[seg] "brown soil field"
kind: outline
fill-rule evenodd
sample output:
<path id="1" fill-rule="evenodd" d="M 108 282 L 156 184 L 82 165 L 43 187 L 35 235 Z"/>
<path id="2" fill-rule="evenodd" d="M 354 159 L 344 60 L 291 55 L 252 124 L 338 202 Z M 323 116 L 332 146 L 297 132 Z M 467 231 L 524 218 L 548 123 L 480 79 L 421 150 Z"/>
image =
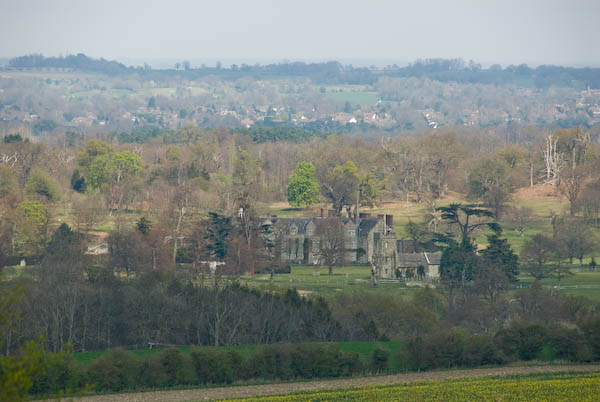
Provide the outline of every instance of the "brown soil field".
<path id="1" fill-rule="evenodd" d="M 549 184 L 537 184 L 531 187 L 525 187 L 517 189 L 514 194 L 514 197 L 519 200 L 540 200 L 555 199 L 560 200 L 565 198 L 557 191 L 556 187 Z"/>
<path id="2" fill-rule="evenodd" d="M 144 392 L 102 395 L 64 399 L 64 401 L 99 402 L 168 402 L 201 401 L 234 398 L 250 398 L 256 396 L 277 395 L 288 394 L 301 391 L 330 390 L 378 385 L 385 385 L 398 384 L 421 381 L 456 379 L 489 376 L 561 372 L 591 372 L 600 371 L 600 365 L 560 365 L 556 366 L 535 366 L 491 368 L 445 371 L 438 371 L 379 376 L 303 382 L 211 388 Z"/>

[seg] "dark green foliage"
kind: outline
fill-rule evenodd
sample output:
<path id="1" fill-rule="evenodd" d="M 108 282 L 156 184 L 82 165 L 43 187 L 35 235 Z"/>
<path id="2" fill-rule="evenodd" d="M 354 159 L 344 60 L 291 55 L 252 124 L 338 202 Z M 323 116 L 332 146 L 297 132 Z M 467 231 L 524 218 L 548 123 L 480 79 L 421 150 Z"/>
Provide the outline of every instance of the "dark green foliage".
<path id="1" fill-rule="evenodd" d="M 206 247 L 209 254 L 214 258 L 222 260 L 226 256 L 227 252 L 228 238 L 232 230 L 231 222 L 231 218 L 219 214 L 215 212 L 209 212 L 208 217 L 205 235 Z"/>
<path id="2" fill-rule="evenodd" d="M 584 322 L 582 326 L 582 331 L 587 342 L 591 348 L 595 360 L 600 360 L 600 318 L 596 318 L 594 319 L 589 319 Z"/>
<path id="3" fill-rule="evenodd" d="M 181 351 L 175 348 L 170 348 L 163 352 L 160 357 L 160 362 L 166 378 L 166 386 L 172 386 L 179 385 L 185 383 L 185 369 L 186 363 Z"/>
<path id="4" fill-rule="evenodd" d="M 82 175 L 81 177 L 79 170 L 75 169 L 71 177 L 71 188 L 76 191 L 80 193 L 81 193 L 85 192 L 86 186 L 85 179 Z"/>
<path id="5" fill-rule="evenodd" d="M 257 126 L 249 129 L 240 130 L 239 132 L 252 138 L 255 143 L 259 143 L 283 141 L 298 143 L 306 142 L 312 138 L 324 138 L 324 134 L 317 131 L 310 131 L 290 126 L 271 127 L 263 126 Z"/>
<path id="6" fill-rule="evenodd" d="M 137 374 L 140 370 L 140 363 L 134 354 L 123 349 L 114 349 L 108 354 L 99 358 L 98 360 L 94 361 L 88 370 L 88 377 L 90 382 L 95 385 L 96 390 L 101 391 L 117 391 L 135 388 L 137 383 Z"/>
<path id="7" fill-rule="evenodd" d="M 238 369 L 242 361 L 241 357 L 238 352 L 211 349 L 200 351 L 195 351 L 191 353 L 191 359 L 198 381 L 203 384 L 215 384 L 232 383 L 235 379 L 240 379 Z"/>
<path id="8" fill-rule="evenodd" d="M 85 382 L 85 377 L 83 369 L 75 363 L 72 354 L 64 352 L 43 354 L 39 367 L 34 374 L 32 380 L 33 384 L 30 393 L 36 395 L 51 395 L 59 393 L 64 394 L 75 391 L 84 386 Z"/>
<path id="9" fill-rule="evenodd" d="M 483 262 L 487 264 L 492 264 L 501 269 L 509 281 L 513 283 L 518 281 L 517 277 L 519 273 L 518 257 L 514 252 L 506 239 L 500 239 L 501 231 L 497 231 L 487 237 L 489 245 L 486 249 L 482 250 L 480 254 L 488 261 Z"/>
<path id="10" fill-rule="evenodd" d="M 373 352 L 371 357 L 371 361 L 373 369 L 376 373 L 381 373 L 386 371 L 388 364 L 390 353 L 389 351 L 381 348 L 376 348 Z"/>
<path id="11" fill-rule="evenodd" d="M 51 120 L 43 120 L 33 125 L 33 129 L 34 135 L 38 135 L 42 133 L 43 132 L 49 132 L 53 130 L 57 127 L 57 123 L 55 121 Z"/>
<path id="12" fill-rule="evenodd" d="M 152 223 L 147 217 L 143 216 L 141 217 L 140 217 L 136 223 L 136 227 L 137 231 L 138 231 L 144 235 L 148 234 L 152 226 Z"/>
<path id="13" fill-rule="evenodd" d="M 542 350 L 546 339 L 547 329 L 541 325 L 535 324 L 534 325 L 516 326 L 502 330 L 495 336 L 495 342 L 506 357 L 511 360 L 519 359 L 520 360 L 530 360 L 535 359 Z"/>
<path id="14" fill-rule="evenodd" d="M 451 288 L 464 288 L 473 278 L 473 273 L 478 261 L 472 245 L 467 242 L 458 243 L 452 242 L 443 252 L 440 263 L 440 277 L 441 281 Z"/>
<path id="15" fill-rule="evenodd" d="M 23 140 L 22 136 L 19 134 L 10 134 L 3 137 L 3 142 L 5 143 L 9 143 L 22 142 Z"/>

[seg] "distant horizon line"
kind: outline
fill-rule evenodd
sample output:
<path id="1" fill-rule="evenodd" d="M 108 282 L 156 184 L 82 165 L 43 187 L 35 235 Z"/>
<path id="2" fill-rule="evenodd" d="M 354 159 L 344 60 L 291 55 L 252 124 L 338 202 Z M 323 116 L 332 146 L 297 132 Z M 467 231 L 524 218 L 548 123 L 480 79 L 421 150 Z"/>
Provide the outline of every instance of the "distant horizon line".
<path id="1" fill-rule="evenodd" d="M 88 57 L 118 62 L 130 67 L 136 67 L 148 64 L 153 68 L 163 69 L 173 67 L 175 63 L 190 62 L 193 68 L 197 68 L 203 65 L 210 66 L 219 63 L 224 67 L 229 67 L 233 65 L 278 64 L 293 63 L 297 62 L 314 63 L 338 62 L 344 65 L 350 65 L 356 67 L 385 67 L 396 64 L 400 67 L 405 67 L 417 61 L 430 60 L 462 60 L 466 62 L 472 61 L 480 65 L 484 68 L 488 68 L 493 65 L 499 65 L 503 68 L 508 66 L 525 64 L 533 68 L 544 65 L 577 68 L 600 68 L 600 63 L 568 63 L 562 64 L 534 61 L 524 61 L 517 63 L 490 61 L 480 61 L 472 58 L 456 57 L 421 57 L 410 60 L 403 60 L 391 58 L 329 57 L 330 58 L 318 57 L 311 58 L 305 57 L 279 57 L 275 58 L 263 57 L 250 58 L 234 57 L 174 57 L 170 56 L 160 57 L 109 57 L 92 55 L 82 52 L 67 52 L 54 55 L 49 55 L 42 53 L 31 52 L 15 56 L 0 56 L 0 60 L 8 60 L 18 57 L 34 54 L 40 54 L 46 57 L 59 57 L 69 55 L 84 54 Z"/>

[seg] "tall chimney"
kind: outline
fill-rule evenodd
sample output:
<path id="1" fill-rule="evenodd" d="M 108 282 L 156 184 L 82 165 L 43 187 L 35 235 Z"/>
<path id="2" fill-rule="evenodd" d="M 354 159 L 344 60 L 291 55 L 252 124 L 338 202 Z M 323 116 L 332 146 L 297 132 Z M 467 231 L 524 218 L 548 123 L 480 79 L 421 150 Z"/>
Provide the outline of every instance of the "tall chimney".
<path id="1" fill-rule="evenodd" d="M 390 227 L 393 227 L 393 215 L 386 215 L 386 225 Z"/>

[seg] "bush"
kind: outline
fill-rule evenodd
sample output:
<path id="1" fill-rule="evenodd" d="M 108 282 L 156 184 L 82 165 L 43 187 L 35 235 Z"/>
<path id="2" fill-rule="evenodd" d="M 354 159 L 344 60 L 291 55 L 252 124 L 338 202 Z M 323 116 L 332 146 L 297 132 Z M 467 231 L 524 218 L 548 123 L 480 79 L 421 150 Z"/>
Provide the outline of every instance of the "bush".
<path id="1" fill-rule="evenodd" d="M 136 388 L 140 364 L 133 353 L 120 348 L 111 350 L 107 355 L 101 357 L 92 363 L 88 371 L 88 375 L 89 381 L 95 385 L 96 390 L 101 391 L 118 391 Z"/>
<path id="2" fill-rule="evenodd" d="M 42 354 L 39 368 L 32 378 L 32 387 L 29 393 L 40 395 L 61 394 L 65 394 L 84 387 L 84 377 L 81 373 L 81 368 L 76 365 L 71 354 L 63 352 L 58 353 L 46 353 Z"/>
<path id="3" fill-rule="evenodd" d="M 390 352 L 387 350 L 378 347 L 374 349 L 371 358 L 373 368 L 376 373 L 381 373 L 387 370 Z"/>
<path id="4" fill-rule="evenodd" d="M 204 350 L 202 351 L 195 351 L 191 353 L 192 362 L 199 382 L 205 384 L 214 384 L 231 383 L 242 376 L 238 373 L 238 369 L 242 363 L 242 359 L 239 353 L 234 351 L 212 350 Z"/>
<path id="5" fill-rule="evenodd" d="M 179 350 L 175 348 L 171 348 L 165 350 L 161 355 L 159 359 L 162 366 L 162 369 L 166 378 L 166 385 L 170 386 L 179 385 L 189 382 L 189 377 L 186 373 L 187 360 Z"/>
<path id="6" fill-rule="evenodd" d="M 334 344 L 302 344 L 294 347 L 291 357 L 291 367 L 295 378 L 301 378 L 336 377 L 340 375 L 341 367 L 341 352 L 338 345 Z"/>
<path id="7" fill-rule="evenodd" d="M 155 388 L 164 387 L 168 385 L 168 379 L 163 366 L 162 362 L 158 359 L 154 359 L 152 360 L 147 360 L 142 362 L 139 369 L 138 377 L 138 383 L 141 387 L 148 388 Z"/>
<path id="8" fill-rule="evenodd" d="M 542 350 L 546 339 L 547 329 L 540 325 L 535 324 L 526 326 L 516 326 L 499 331 L 496 335 L 495 342 L 498 347 L 509 360 L 531 360 L 537 357 Z"/>

